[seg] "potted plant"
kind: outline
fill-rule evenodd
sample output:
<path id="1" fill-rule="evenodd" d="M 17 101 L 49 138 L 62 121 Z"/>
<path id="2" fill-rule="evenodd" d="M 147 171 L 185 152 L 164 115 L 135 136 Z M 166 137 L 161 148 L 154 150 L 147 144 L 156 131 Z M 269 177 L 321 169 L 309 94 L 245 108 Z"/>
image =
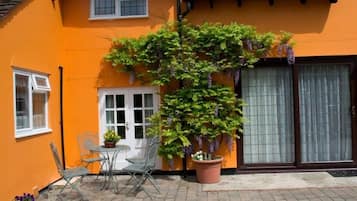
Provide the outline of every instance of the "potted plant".
<path id="1" fill-rule="evenodd" d="M 212 155 L 208 153 L 201 150 L 191 155 L 192 161 L 194 162 L 196 170 L 196 174 L 197 180 L 201 183 L 216 183 L 220 181 L 220 178 L 221 164 L 223 160 L 223 156 L 216 156 L 212 157 Z"/>
<path id="2" fill-rule="evenodd" d="M 241 128 L 243 121 L 241 109 L 242 101 L 236 98 L 234 92 L 228 87 L 217 85 L 212 85 L 208 88 L 207 85 L 202 85 L 192 88 L 184 88 L 176 90 L 175 93 L 165 95 L 159 113 L 150 120 L 159 122 L 152 124 L 161 128 L 162 145 L 159 149 L 159 154 L 172 163 L 175 156 L 190 158 L 191 156 L 196 172 L 197 180 L 202 183 L 214 183 L 220 181 L 221 164 L 224 158 L 215 154 L 219 147 L 222 143 L 226 144 L 228 149 L 232 150 L 232 141 L 239 136 L 235 132 Z"/>
<path id="3" fill-rule="evenodd" d="M 14 201 L 35 201 L 35 199 L 34 195 L 33 195 L 29 193 L 25 193 L 21 196 L 15 196 Z"/>
<path id="4" fill-rule="evenodd" d="M 116 146 L 116 143 L 122 138 L 113 130 L 107 130 L 104 135 L 104 146 L 107 148 L 112 148 Z"/>

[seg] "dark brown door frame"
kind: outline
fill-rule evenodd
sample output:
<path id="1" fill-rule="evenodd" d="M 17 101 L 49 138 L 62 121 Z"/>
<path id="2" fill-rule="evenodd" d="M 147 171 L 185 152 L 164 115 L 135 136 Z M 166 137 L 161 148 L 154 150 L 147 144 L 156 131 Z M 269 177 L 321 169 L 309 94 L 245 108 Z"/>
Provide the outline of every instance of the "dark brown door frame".
<path id="1" fill-rule="evenodd" d="M 293 90 L 294 123 L 295 155 L 295 163 L 280 163 L 258 164 L 244 164 L 244 156 L 243 149 L 244 139 L 242 133 L 239 133 L 240 139 L 237 139 L 236 143 L 237 149 L 237 165 L 238 163 L 237 171 L 247 171 L 251 172 L 266 171 L 291 170 L 292 171 L 299 169 L 314 169 L 337 168 L 357 168 L 357 111 L 356 111 L 351 115 L 352 143 L 352 158 L 353 162 L 325 163 L 301 163 L 300 123 L 299 108 L 298 83 L 298 70 L 299 64 L 329 63 L 346 64 L 350 65 L 350 73 L 351 109 L 351 114 L 353 109 L 357 110 L 357 66 L 356 68 L 357 60 L 357 56 L 342 56 L 338 57 L 305 57 L 296 59 L 296 65 L 292 66 Z M 257 64 L 256 67 L 277 66 L 275 67 L 284 66 L 288 65 L 280 59 L 270 59 L 268 60 Z M 238 92 L 240 99 L 241 97 L 241 82 L 240 80 Z"/>

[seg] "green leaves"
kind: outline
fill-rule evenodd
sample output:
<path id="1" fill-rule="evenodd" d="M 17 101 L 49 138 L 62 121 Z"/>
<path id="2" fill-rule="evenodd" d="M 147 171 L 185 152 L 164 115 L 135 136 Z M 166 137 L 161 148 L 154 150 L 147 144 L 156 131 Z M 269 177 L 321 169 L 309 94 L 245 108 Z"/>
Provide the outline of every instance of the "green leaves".
<path id="1" fill-rule="evenodd" d="M 126 38 L 113 40 L 113 45 L 110 51 L 104 58 L 106 61 L 111 62 L 114 67 L 122 71 L 129 72 L 135 71 L 138 78 L 149 78 L 152 84 L 158 86 L 162 86 L 177 80 L 184 81 L 190 86 L 195 87 L 202 85 L 207 84 L 207 75 L 228 70 L 233 70 L 244 67 L 252 67 L 261 57 L 265 57 L 274 44 L 276 36 L 270 32 L 261 34 L 256 32 L 255 27 L 234 23 L 226 25 L 205 23 L 201 25 L 184 24 L 169 24 L 163 27 L 158 31 L 137 39 L 130 39 Z M 292 36 L 286 32 L 281 32 L 280 40 L 277 44 L 288 43 Z M 145 67 L 145 71 L 135 69 Z"/>
<path id="2" fill-rule="evenodd" d="M 197 136 L 211 143 L 224 134 L 234 138 L 237 137 L 235 130 L 241 131 L 244 120 L 242 116 L 242 110 L 243 100 L 237 99 L 231 88 L 218 85 L 212 77 L 215 73 L 230 72 L 231 76 L 241 68 L 251 68 L 261 57 L 265 57 L 275 44 L 285 47 L 291 39 L 292 35 L 283 31 L 277 42 L 274 33 L 258 33 L 254 27 L 235 23 L 226 25 L 205 23 L 201 25 L 193 25 L 182 23 L 166 25 L 156 32 L 136 39 L 114 39 L 111 50 L 104 58 L 107 62 L 111 62 L 112 66 L 122 71 L 133 72 L 139 77 L 150 81 L 152 85 L 161 86 L 167 86 L 171 89 L 171 84 L 176 85 L 178 81 L 183 84 L 182 88 L 165 95 L 159 112 L 150 118 L 151 126 L 147 131 L 148 135 L 161 135 L 162 143 L 158 153 L 167 159 L 171 159 L 176 156 L 183 157 L 185 149 L 189 146 L 193 145 L 192 140 Z"/>
<path id="3" fill-rule="evenodd" d="M 212 85 L 211 88 L 202 87 L 190 88 L 181 88 L 170 94 L 166 94 L 163 98 L 162 105 L 160 109 L 162 128 L 162 147 L 160 152 L 163 157 L 169 159 L 173 156 L 184 156 L 182 151 L 180 151 L 176 154 L 172 153 L 173 149 L 183 148 L 192 145 L 192 141 L 196 135 L 202 136 L 209 141 L 212 141 L 222 135 L 227 135 L 236 138 L 235 131 L 242 127 L 243 120 L 241 116 L 242 114 L 240 109 L 242 102 L 240 99 L 236 99 L 234 93 L 231 88 L 218 85 Z"/>

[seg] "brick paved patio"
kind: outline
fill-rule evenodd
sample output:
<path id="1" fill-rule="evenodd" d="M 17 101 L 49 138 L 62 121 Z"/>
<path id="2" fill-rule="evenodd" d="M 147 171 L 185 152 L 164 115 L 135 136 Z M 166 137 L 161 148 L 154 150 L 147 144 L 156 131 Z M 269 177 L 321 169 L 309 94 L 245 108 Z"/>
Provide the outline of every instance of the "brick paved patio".
<path id="1" fill-rule="evenodd" d="M 156 177 L 161 189 L 161 194 L 157 193 L 150 183 L 146 183 L 144 186 L 151 195 L 155 201 L 240 201 L 275 201 L 273 200 L 286 201 L 357 201 L 357 186 L 345 187 L 311 188 L 280 190 L 252 190 L 230 191 L 221 191 L 217 192 L 213 191 L 203 191 L 202 185 L 197 183 L 194 176 L 183 179 L 178 176 L 154 176 Z M 127 194 L 130 186 L 125 185 L 128 176 L 117 176 L 118 180 L 119 192 L 114 194 L 113 190 L 100 190 L 103 179 L 95 180 L 95 176 L 90 176 L 85 178 L 80 188 L 84 193 L 88 201 L 142 201 L 151 200 L 142 190 L 136 193 Z M 40 195 L 38 201 L 55 201 L 59 200 L 70 201 L 75 201 L 80 200 L 77 193 L 68 189 L 60 196 L 58 195 L 59 188 L 55 186 L 49 189 L 43 190 Z"/>

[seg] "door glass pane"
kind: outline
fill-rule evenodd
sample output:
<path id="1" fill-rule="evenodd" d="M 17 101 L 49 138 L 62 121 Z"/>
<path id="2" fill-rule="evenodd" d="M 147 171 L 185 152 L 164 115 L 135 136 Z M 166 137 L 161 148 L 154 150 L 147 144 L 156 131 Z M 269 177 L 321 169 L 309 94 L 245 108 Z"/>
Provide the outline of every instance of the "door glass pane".
<path id="1" fill-rule="evenodd" d="M 113 124 L 114 122 L 114 111 L 106 111 L 106 123 L 109 124 Z"/>
<path id="2" fill-rule="evenodd" d="M 264 67 L 245 70 L 242 73 L 242 98 L 248 104 L 243 108 L 244 116 L 248 120 L 244 125 L 243 137 L 244 161 L 245 164 L 258 163 L 283 163 L 294 162 L 294 139 L 293 116 L 293 103 L 292 72 L 290 67 L 282 68 Z"/>
<path id="3" fill-rule="evenodd" d="M 46 103 L 46 94 L 44 93 L 33 93 L 33 128 L 36 129 L 41 128 L 45 128 L 46 126 L 46 115 L 45 117 L 46 111 L 46 107 L 45 109 Z"/>
<path id="4" fill-rule="evenodd" d="M 125 126 L 117 126 L 117 132 L 120 137 L 121 135 L 121 139 L 126 139 L 126 131 Z"/>
<path id="5" fill-rule="evenodd" d="M 115 130 L 115 127 L 113 126 L 108 126 L 107 125 L 106 130 Z"/>
<path id="6" fill-rule="evenodd" d="M 124 108 L 125 104 L 124 97 L 124 95 L 116 95 L 116 107 L 119 108 Z"/>
<path id="7" fill-rule="evenodd" d="M 135 108 L 139 108 L 142 107 L 142 95 L 140 94 L 134 94 L 134 106 Z"/>
<path id="8" fill-rule="evenodd" d="M 104 96 L 106 97 L 106 108 L 114 108 L 114 102 L 113 95 L 108 95 Z"/>
<path id="9" fill-rule="evenodd" d="M 117 111 L 117 123 L 125 123 L 125 111 Z"/>
<path id="10" fill-rule="evenodd" d="M 142 110 L 134 110 L 134 122 L 137 123 L 143 123 L 143 121 Z"/>
<path id="11" fill-rule="evenodd" d="M 147 118 L 153 115 L 153 110 L 145 110 L 145 122 L 148 122 Z"/>
<path id="12" fill-rule="evenodd" d="M 135 126 L 135 138 L 138 139 L 142 139 L 143 137 L 143 127 L 141 126 Z"/>
<path id="13" fill-rule="evenodd" d="M 349 69 L 348 65 L 329 64 L 316 64 L 312 65 L 305 65 L 299 66 L 299 96 L 300 118 L 301 152 L 302 162 L 308 163 L 315 162 L 327 162 L 352 160 L 352 138 L 351 133 L 350 96 L 349 73 Z"/>
<path id="14" fill-rule="evenodd" d="M 153 94 L 145 94 L 144 97 L 145 107 L 153 107 Z"/>
<path id="15" fill-rule="evenodd" d="M 27 76 L 16 74 L 15 78 L 16 92 L 16 129 L 30 128 L 29 127 L 30 118 L 29 115 L 29 85 L 28 87 L 29 81 L 29 77 Z"/>

